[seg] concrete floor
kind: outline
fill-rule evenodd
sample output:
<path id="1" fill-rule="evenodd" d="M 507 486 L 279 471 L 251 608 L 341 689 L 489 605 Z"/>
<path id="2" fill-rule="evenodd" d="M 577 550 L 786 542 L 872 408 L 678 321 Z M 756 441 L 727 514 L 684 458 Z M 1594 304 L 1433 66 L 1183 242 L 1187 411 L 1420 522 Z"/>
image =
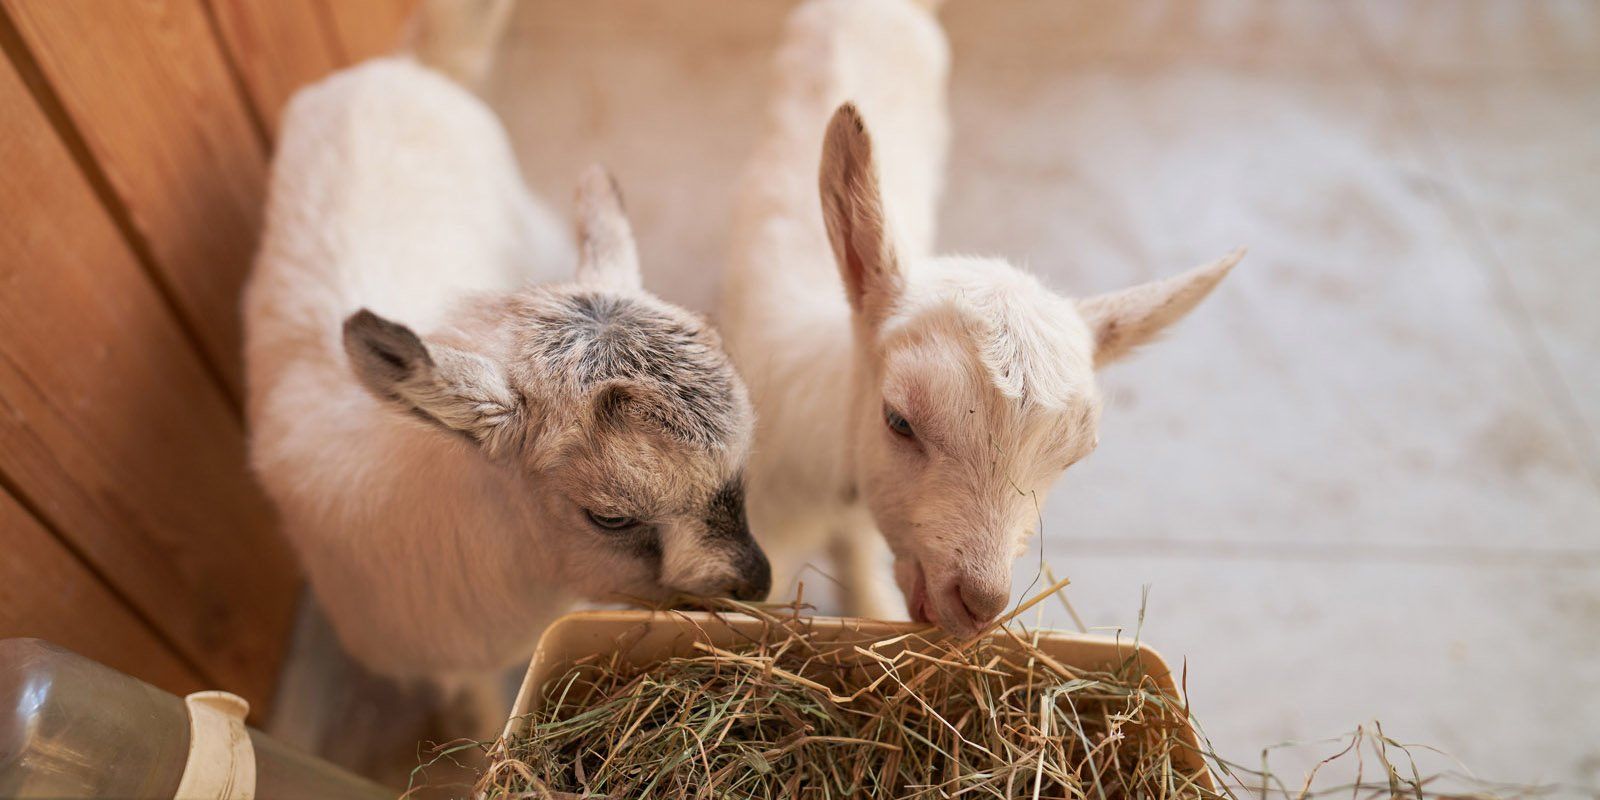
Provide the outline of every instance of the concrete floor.
<path id="1" fill-rule="evenodd" d="M 1377 717 L 1392 736 L 1444 747 L 1485 778 L 1600 785 L 1600 257 L 1600 5 L 1581 2 L 1188 2 L 953 0 L 942 12 L 954 46 L 952 161 L 940 236 L 944 249 L 1008 255 L 1073 294 L 1111 289 L 1198 264 L 1245 243 L 1252 253 L 1216 295 L 1163 343 L 1104 375 L 1110 400 L 1098 453 L 1063 479 L 1046 510 L 1044 559 L 1075 581 L 1070 596 L 1091 625 L 1132 625 L 1145 584 L 1151 588 L 1144 638 L 1187 667 L 1193 706 L 1222 752 L 1251 763 L 1265 744 L 1331 735 Z M 582 162 L 603 160 L 620 176 L 639 235 L 649 285 L 666 298 L 709 310 L 723 254 L 731 182 L 752 143 L 776 33 L 789 3 L 776 0 L 541 0 L 521 5 L 491 89 L 538 187 L 562 206 Z M 1044 621 L 1067 628 L 1067 616 L 1051 606 Z M 1018 592 L 1035 577 L 1024 563 Z"/>

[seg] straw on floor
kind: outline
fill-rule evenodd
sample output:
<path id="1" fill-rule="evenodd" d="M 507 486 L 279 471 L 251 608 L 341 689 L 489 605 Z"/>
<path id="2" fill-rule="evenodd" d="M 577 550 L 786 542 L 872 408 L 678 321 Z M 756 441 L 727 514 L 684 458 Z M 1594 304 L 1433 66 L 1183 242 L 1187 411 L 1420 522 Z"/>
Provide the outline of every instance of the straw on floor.
<path id="1" fill-rule="evenodd" d="M 1377 722 L 1332 741 L 1334 751 L 1300 781 L 1278 776 L 1268 764 L 1269 747 L 1256 768 L 1217 757 L 1186 705 L 1140 670 L 1131 641 L 1127 658 L 1094 672 L 1059 664 L 1037 646 L 1037 635 L 1013 620 L 1066 585 L 1062 580 L 1018 607 L 982 636 L 959 642 L 929 629 L 884 639 L 814 641 L 804 604 L 751 605 L 729 601 L 699 601 L 702 609 L 763 619 L 762 635 L 727 649 L 696 642 L 695 653 L 636 668 L 616 654 L 582 660 L 546 687 L 545 704 L 528 721 L 525 734 L 488 743 L 465 741 L 442 746 L 434 760 L 481 747 L 488 762 L 471 795 L 498 800 L 618 800 L 642 798 L 988 798 L 1100 800 L 1190 798 L 1311 798 L 1330 794 L 1364 800 L 1411 798 L 1514 798 L 1547 796 L 1562 787 L 1495 785 L 1458 773 L 1422 775 L 1410 746 L 1388 737 Z M 1353 764 L 1353 775 L 1330 776 L 1325 770 L 1332 764 Z M 1208 764 L 1220 788 L 1208 789 L 1200 776 Z M 1191 724 L 1199 737 L 1197 750 L 1180 734 Z"/>

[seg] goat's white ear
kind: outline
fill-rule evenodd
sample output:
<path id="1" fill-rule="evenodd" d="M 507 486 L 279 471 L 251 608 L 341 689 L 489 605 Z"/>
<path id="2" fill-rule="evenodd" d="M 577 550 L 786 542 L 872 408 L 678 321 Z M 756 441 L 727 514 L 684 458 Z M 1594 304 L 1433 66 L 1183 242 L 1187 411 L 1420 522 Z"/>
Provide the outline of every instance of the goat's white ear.
<path id="1" fill-rule="evenodd" d="M 1126 355 L 1135 348 L 1148 342 L 1168 326 L 1180 319 L 1199 303 L 1235 265 L 1246 252 L 1241 248 L 1221 259 L 1172 277 L 1143 284 L 1126 289 L 1079 300 L 1076 306 L 1093 334 L 1095 368 L 1101 367 Z"/>
<path id="2" fill-rule="evenodd" d="M 343 327 L 343 343 L 354 373 L 364 386 L 379 399 L 395 403 L 433 423 L 465 435 L 493 450 L 506 439 L 518 406 L 498 364 L 482 356 L 442 345 L 428 346 L 407 327 L 363 309 L 347 318 Z"/>
<path id="3" fill-rule="evenodd" d="M 581 283 L 616 289 L 638 289 L 641 285 L 639 259 L 633 234 L 623 206 L 620 190 L 612 176 L 602 166 L 594 165 L 584 171 L 579 181 L 575 202 L 579 256 L 576 279 Z"/>
<path id="4" fill-rule="evenodd" d="M 448 75 L 462 85 L 475 90 L 483 85 L 514 6 L 513 0 L 424 0 L 412 15 L 412 29 L 409 35 L 411 49 L 415 51 L 418 61 Z"/>
<path id="5" fill-rule="evenodd" d="M 847 102 L 835 112 L 826 131 L 819 175 L 819 184 L 823 216 L 849 303 L 854 311 L 877 321 L 903 290 L 903 273 L 884 206 L 871 138 L 855 105 Z"/>

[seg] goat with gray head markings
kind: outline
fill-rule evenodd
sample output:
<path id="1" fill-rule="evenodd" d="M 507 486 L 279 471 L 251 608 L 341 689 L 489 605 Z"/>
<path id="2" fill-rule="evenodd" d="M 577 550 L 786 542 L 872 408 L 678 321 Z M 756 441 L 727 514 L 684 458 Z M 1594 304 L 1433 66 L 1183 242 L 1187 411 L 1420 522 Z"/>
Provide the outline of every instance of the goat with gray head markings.
<path id="1" fill-rule="evenodd" d="M 1237 262 L 1239 253 L 1175 277 L 1098 297 L 1074 299 L 1051 292 L 1032 276 L 998 258 L 932 256 L 934 220 L 946 150 L 948 45 L 927 4 L 903 0 L 811 0 L 794 10 L 783 32 L 767 129 L 746 169 L 735 207 L 732 256 L 725 278 L 722 321 L 731 351 L 750 385 L 759 418 L 749 483 L 751 525 L 773 559 L 778 589 L 785 592 L 807 558 L 824 547 L 832 551 L 850 611 L 869 616 L 894 616 L 896 603 L 882 588 L 898 585 L 910 616 L 968 635 L 1001 614 L 1010 596 L 1011 566 L 1037 525 L 1038 501 L 1058 476 L 1096 448 L 1101 404 L 1094 371 L 1148 341 L 1193 308 Z M 893 580 L 878 573 L 883 541 L 893 556 Z"/>
<path id="2" fill-rule="evenodd" d="M 370 669 L 395 677 L 469 678 L 525 660 L 546 623 L 581 599 L 660 601 L 678 593 L 763 598 L 769 589 L 769 565 L 745 525 L 742 478 L 754 426 L 750 403 L 716 333 L 701 319 L 642 290 L 637 252 L 615 185 L 598 167 L 583 176 L 576 199 L 577 259 L 552 217 L 524 187 L 504 132 L 487 107 L 460 87 L 409 60 L 384 59 L 343 72 L 299 94 L 288 109 L 274 166 L 266 231 L 245 300 L 252 461 L 298 552 L 318 601 L 347 649 Z"/>

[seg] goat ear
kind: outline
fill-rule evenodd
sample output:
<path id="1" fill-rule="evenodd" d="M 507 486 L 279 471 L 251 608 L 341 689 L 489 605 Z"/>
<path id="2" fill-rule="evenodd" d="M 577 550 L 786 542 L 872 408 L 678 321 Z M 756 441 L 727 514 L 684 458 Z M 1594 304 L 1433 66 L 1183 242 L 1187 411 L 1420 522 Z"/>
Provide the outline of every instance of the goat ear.
<path id="1" fill-rule="evenodd" d="M 827 129 L 821 161 L 819 180 L 823 217 L 848 299 L 853 311 L 878 320 L 903 289 L 903 274 L 884 206 L 871 138 L 856 107 L 847 102 L 835 112 Z"/>
<path id="2" fill-rule="evenodd" d="M 602 166 L 594 165 L 584 171 L 579 181 L 575 199 L 579 256 L 576 279 L 582 283 L 618 289 L 638 289 L 641 285 L 639 261 L 634 237 L 622 203 L 621 193 L 613 177 Z"/>
<path id="3" fill-rule="evenodd" d="M 479 444 L 493 447 L 505 440 L 518 406 L 498 365 L 483 356 L 444 346 L 428 346 L 409 328 L 363 309 L 347 318 L 343 326 L 343 345 L 358 380 L 378 398 L 402 406 L 434 424 L 464 434 Z"/>
<path id="4" fill-rule="evenodd" d="M 1126 289 L 1079 300 L 1076 305 L 1094 336 L 1094 367 L 1099 368 L 1126 355 L 1133 349 L 1150 341 L 1165 328 L 1183 317 L 1204 298 L 1245 254 L 1242 248 L 1219 260 L 1172 277 L 1143 284 Z"/>

